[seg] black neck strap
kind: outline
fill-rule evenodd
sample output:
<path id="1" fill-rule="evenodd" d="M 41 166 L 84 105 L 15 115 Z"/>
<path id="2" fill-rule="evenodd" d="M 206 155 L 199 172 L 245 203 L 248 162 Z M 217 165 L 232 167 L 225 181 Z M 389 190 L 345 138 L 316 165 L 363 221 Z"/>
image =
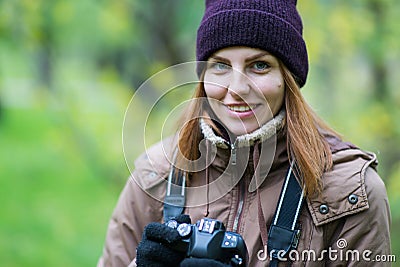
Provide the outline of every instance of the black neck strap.
<path id="1" fill-rule="evenodd" d="M 304 191 L 295 177 L 293 163 L 288 172 L 282 188 L 278 204 L 275 213 L 272 225 L 269 230 L 268 239 L 268 252 L 270 257 L 270 267 L 277 266 L 279 260 L 286 256 L 290 250 L 297 248 L 300 235 L 300 230 L 296 229 L 297 222 L 304 200 Z"/>
<path id="2" fill-rule="evenodd" d="M 178 170 L 178 174 L 175 174 L 176 168 L 172 166 L 168 177 L 166 195 L 164 200 L 163 217 L 165 223 L 173 218 L 178 216 L 183 213 L 184 208 L 185 204 L 185 194 L 186 174 L 183 172 Z M 176 183 L 172 182 L 174 177 L 178 178 L 175 179 Z"/>

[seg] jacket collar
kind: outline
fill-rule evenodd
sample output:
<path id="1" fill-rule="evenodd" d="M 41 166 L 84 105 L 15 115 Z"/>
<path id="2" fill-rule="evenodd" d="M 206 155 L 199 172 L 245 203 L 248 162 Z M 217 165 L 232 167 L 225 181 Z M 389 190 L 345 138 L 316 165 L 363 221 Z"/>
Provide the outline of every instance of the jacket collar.
<path id="1" fill-rule="evenodd" d="M 238 148 L 245 147 L 249 147 L 253 145 L 256 141 L 262 142 L 270 138 L 278 132 L 283 128 L 285 115 L 285 111 L 283 108 L 276 116 L 266 123 L 261 127 L 251 133 L 246 134 L 236 137 L 235 142 L 231 143 L 222 137 L 216 134 L 210 125 L 202 118 L 200 120 L 200 127 L 205 139 L 209 141 L 213 144 L 220 148 L 227 149 L 234 145 Z"/>
<path id="2" fill-rule="evenodd" d="M 253 192 L 257 187 L 252 176 L 244 175 L 248 166 L 252 164 L 253 158 L 253 153 L 254 145 L 258 144 L 260 159 L 258 163 L 260 172 L 257 184 L 262 186 L 267 176 L 274 179 L 285 176 L 280 172 L 286 172 L 289 165 L 286 146 L 285 115 L 285 110 L 283 109 L 272 119 L 257 130 L 251 133 L 236 137 L 233 143 L 229 143 L 225 138 L 216 134 L 211 126 L 204 119 L 200 119 L 200 128 L 206 141 L 205 143 L 200 143 L 200 150 L 208 152 L 213 159 L 211 165 L 226 175 L 232 177 L 244 177 L 250 181 L 248 192 Z M 232 163 L 232 157 L 235 157 L 235 164 Z M 215 177 L 211 177 L 212 181 Z"/>

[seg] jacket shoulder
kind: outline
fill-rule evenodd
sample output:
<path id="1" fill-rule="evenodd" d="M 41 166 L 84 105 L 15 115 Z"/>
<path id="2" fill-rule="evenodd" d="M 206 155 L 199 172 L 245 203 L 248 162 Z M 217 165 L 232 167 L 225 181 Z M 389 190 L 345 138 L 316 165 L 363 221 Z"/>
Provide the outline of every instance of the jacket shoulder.
<path id="1" fill-rule="evenodd" d="M 383 191 L 379 194 L 386 194 L 385 187 L 375 169 L 377 163 L 376 154 L 365 152 L 357 148 L 347 148 L 349 149 L 340 150 L 333 154 L 333 167 L 331 171 L 325 173 L 322 178 L 322 192 L 317 196 L 311 197 L 306 200 L 315 225 L 319 226 L 330 222 L 348 215 L 355 214 L 365 210 L 369 209 L 372 198 L 377 194 L 371 194 L 369 189 L 374 188 L 374 191 Z"/>
<path id="2" fill-rule="evenodd" d="M 135 161 L 135 167 L 131 175 L 133 179 L 137 182 L 142 189 L 148 190 L 159 184 L 163 182 L 168 175 L 170 169 L 175 148 L 177 143 L 175 136 L 169 137 L 153 145 L 144 151 Z"/>

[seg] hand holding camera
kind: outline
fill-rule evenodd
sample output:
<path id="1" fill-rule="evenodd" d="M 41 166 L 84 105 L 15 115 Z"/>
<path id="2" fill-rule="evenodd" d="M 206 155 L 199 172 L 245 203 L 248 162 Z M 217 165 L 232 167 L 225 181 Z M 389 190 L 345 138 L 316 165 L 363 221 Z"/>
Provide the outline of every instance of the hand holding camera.
<path id="1" fill-rule="evenodd" d="M 165 224 L 155 223 L 151 223 L 145 227 L 142 240 L 137 249 L 137 257 L 136 262 L 138 267 L 198 267 L 202 266 L 215 267 L 242 266 L 246 266 L 248 259 L 246 246 L 242 238 L 239 234 L 232 232 L 227 232 L 222 222 L 215 220 L 206 218 L 199 221 L 194 225 L 190 224 L 190 218 L 186 215 L 181 215 Z"/>
<path id="2" fill-rule="evenodd" d="M 176 230 L 164 224 L 152 222 L 146 226 L 143 233 L 142 239 L 137 248 L 137 254 L 136 263 L 138 267 L 177 267 L 185 257 L 184 253 L 174 250 L 171 245 L 181 240 L 182 238 Z M 180 215 L 175 220 L 180 223 L 190 223 L 190 219 L 188 215 Z"/>

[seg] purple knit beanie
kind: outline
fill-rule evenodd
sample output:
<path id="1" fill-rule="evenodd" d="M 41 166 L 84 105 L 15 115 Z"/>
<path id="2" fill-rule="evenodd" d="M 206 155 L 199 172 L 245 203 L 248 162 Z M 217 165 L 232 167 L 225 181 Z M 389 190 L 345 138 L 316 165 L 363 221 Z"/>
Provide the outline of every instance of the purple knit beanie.
<path id="1" fill-rule="evenodd" d="M 197 33 L 197 45 L 196 49 L 197 61 L 207 61 L 210 56 L 219 49 L 232 46 L 245 46 L 262 49 L 267 51 L 279 58 L 292 73 L 300 87 L 305 84 L 308 72 L 308 57 L 305 43 L 302 37 L 302 32 L 303 28 L 301 18 L 296 8 L 297 0 L 206 0 L 206 7 L 205 12 Z M 198 69 L 198 74 L 202 73 L 202 68 L 199 64 Z"/>

